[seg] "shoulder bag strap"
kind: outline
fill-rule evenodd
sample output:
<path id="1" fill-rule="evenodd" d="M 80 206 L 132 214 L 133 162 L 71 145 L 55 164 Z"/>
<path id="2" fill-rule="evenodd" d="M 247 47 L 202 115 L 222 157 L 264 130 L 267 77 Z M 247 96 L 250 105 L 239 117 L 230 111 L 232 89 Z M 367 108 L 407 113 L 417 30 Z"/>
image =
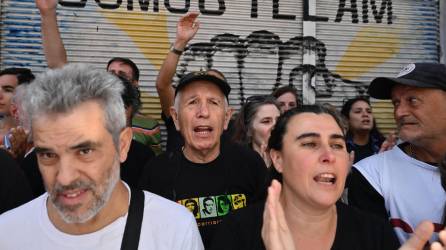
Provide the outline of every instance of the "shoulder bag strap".
<path id="1" fill-rule="evenodd" d="M 121 246 L 121 250 L 137 250 L 138 248 L 140 236 L 142 222 L 144 213 L 144 192 L 141 190 L 136 190 L 133 188 L 131 188 L 131 195 L 130 202 L 126 224 Z"/>

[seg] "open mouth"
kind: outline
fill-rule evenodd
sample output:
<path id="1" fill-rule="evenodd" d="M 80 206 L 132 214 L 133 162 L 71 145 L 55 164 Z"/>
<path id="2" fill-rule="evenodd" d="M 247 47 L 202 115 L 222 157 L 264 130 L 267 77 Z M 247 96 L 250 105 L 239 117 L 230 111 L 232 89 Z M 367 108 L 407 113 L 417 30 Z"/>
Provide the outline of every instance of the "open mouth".
<path id="1" fill-rule="evenodd" d="M 60 199 L 61 199 L 63 204 L 70 205 L 79 203 L 82 198 L 88 189 L 75 189 L 77 190 L 72 190 L 58 193 L 59 200 Z"/>
<path id="2" fill-rule="evenodd" d="M 194 128 L 194 132 L 200 135 L 204 135 L 205 136 L 209 134 L 213 131 L 213 128 L 209 126 L 198 126 Z"/>
<path id="3" fill-rule="evenodd" d="M 332 185 L 336 183 L 336 176 L 334 174 L 328 173 L 322 173 L 320 174 L 319 174 L 313 178 L 316 182 L 323 184 L 325 184 Z"/>

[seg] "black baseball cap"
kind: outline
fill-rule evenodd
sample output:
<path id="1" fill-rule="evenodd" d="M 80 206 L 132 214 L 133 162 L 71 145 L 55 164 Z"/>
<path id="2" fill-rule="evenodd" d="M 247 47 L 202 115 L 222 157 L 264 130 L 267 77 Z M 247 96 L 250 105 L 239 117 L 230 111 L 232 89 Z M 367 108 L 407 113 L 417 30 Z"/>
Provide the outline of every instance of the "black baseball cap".
<path id="1" fill-rule="evenodd" d="M 193 82 L 200 81 L 207 81 L 207 82 L 215 84 L 220 89 L 227 99 L 231 90 L 231 88 L 225 79 L 221 79 L 213 75 L 206 71 L 196 71 L 187 74 L 180 79 L 178 84 L 175 90 L 175 95 L 176 97 L 177 93 L 181 91 L 184 87 Z"/>
<path id="2" fill-rule="evenodd" d="M 391 92 L 393 87 L 398 84 L 424 88 L 431 88 L 440 89 L 446 91 L 446 67 L 444 64 L 436 63 L 413 63 L 404 67 L 401 71 L 395 78 L 381 77 L 375 78 L 370 84 L 368 90 L 369 95 L 377 99 L 391 99 Z"/>

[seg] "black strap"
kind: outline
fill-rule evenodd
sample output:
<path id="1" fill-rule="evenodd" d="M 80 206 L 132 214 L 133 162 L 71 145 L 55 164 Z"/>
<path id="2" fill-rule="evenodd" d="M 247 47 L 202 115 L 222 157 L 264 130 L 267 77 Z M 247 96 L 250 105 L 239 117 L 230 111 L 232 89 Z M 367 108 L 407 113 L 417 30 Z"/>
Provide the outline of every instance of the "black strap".
<path id="1" fill-rule="evenodd" d="M 131 187 L 131 195 L 130 202 L 126 224 L 121 246 L 121 250 L 137 250 L 138 248 L 140 236 L 142 222 L 144 213 L 144 192 L 140 190 L 136 190 Z"/>

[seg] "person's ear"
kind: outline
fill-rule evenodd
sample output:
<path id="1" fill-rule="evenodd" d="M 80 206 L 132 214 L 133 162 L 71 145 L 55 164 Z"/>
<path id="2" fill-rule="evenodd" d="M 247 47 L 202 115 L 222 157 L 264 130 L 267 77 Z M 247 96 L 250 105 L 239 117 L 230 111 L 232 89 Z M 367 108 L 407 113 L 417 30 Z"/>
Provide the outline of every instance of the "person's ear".
<path id="1" fill-rule="evenodd" d="M 281 152 L 274 149 L 271 149 L 269 153 L 274 167 L 277 171 L 277 172 L 282 173 L 283 171 L 283 158 Z"/>
<path id="2" fill-rule="evenodd" d="M 128 152 L 132 141 L 133 133 L 131 127 L 126 127 L 121 131 L 119 139 L 119 158 L 121 163 L 125 161 L 127 158 Z"/>
<path id="3" fill-rule="evenodd" d="M 180 131 L 180 127 L 178 119 L 178 113 L 175 108 L 174 106 L 171 106 L 169 110 L 171 116 L 175 125 L 177 131 Z"/>
<path id="4" fill-rule="evenodd" d="M 227 107 L 226 109 L 224 121 L 224 130 L 227 130 L 229 122 L 232 116 L 233 110 L 231 107 Z"/>

